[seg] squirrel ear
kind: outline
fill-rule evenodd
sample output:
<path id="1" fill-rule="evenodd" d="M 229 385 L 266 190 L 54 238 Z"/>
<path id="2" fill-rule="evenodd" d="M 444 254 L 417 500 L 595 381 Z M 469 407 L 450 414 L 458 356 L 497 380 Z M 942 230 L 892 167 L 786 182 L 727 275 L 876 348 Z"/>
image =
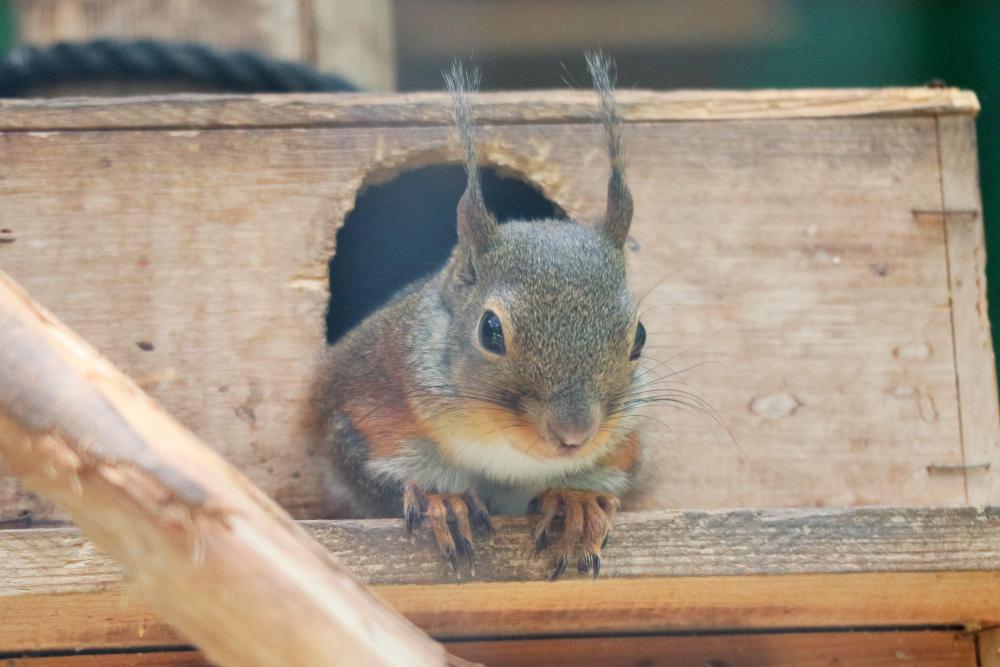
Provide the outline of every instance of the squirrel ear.
<path id="1" fill-rule="evenodd" d="M 457 211 L 457 223 L 459 243 L 471 248 L 476 252 L 482 252 L 489 246 L 498 230 L 498 223 L 494 217 L 486 208 L 482 194 L 478 174 L 478 164 L 475 143 L 476 128 L 473 120 L 469 93 L 478 89 L 480 75 L 476 69 L 467 74 L 460 62 L 456 61 L 449 72 L 445 73 L 446 88 L 451 93 L 453 120 L 464 149 L 464 163 L 467 176 L 466 189 L 459 203 Z"/>
<path id="2" fill-rule="evenodd" d="M 470 248 L 477 254 L 485 251 L 492 242 L 498 229 L 498 224 L 494 216 L 486 210 L 478 183 L 473 183 L 471 176 L 466 190 L 459 202 L 457 209 L 457 230 L 460 244 Z"/>
<path id="3" fill-rule="evenodd" d="M 608 185 L 607 200 L 607 208 L 603 225 L 603 232 L 618 245 L 623 247 L 627 240 L 634 209 L 633 200 L 623 172 L 613 165 Z"/>
<path id="4" fill-rule="evenodd" d="M 592 77 L 594 89 L 598 94 L 601 107 L 601 119 L 608 141 L 608 148 L 611 165 L 611 173 L 608 184 L 606 214 L 602 226 L 605 235 L 620 246 L 625 245 L 633 215 L 633 201 L 625 174 L 625 162 L 622 143 L 622 123 L 617 110 L 611 73 L 612 63 L 599 52 L 590 52 L 586 57 L 588 68 Z"/>

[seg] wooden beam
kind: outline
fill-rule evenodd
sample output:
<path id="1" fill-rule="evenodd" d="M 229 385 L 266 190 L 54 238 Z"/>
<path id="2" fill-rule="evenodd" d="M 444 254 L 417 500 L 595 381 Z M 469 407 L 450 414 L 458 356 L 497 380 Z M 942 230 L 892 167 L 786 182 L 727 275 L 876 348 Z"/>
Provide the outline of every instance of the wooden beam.
<path id="1" fill-rule="evenodd" d="M 0 100 L 0 131 L 49 131 L 53 130 L 162 128 L 171 129 L 282 127 L 342 127 L 347 126 L 450 125 L 449 99 L 441 92 L 392 95 L 348 94 L 225 95 L 185 95 L 118 98 L 87 98 L 56 100 Z M 949 114 L 976 115 L 980 106 L 973 92 L 950 88 L 883 88 L 879 89 L 822 89 L 727 91 L 686 90 L 667 92 L 620 90 L 617 97 L 623 119 L 633 122 L 741 120 Z M 560 90 L 507 93 L 481 93 L 474 102 L 476 119 L 483 124 L 536 123 L 593 123 L 595 106 L 592 92 Z"/>
<path id="2" fill-rule="evenodd" d="M 970 118 L 942 117 L 937 122 L 941 169 L 942 215 L 946 238 L 957 388 L 960 412 L 963 462 L 958 468 L 943 473 L 965 475 L 967 502 L 974 504 L 993 502 L 1000 497 L 1000 401 L 998 397 L 996 368 L 986 294 L 984 225 L 978 175 L 978 156 L 974 121 Z"/>
<path id="3" fill-rule="evenodd" d="M 523 665 L 542 665 L 584 667 L 610 667 L 643 665 L 649 667 L 671 667 L 675 665 L 755 665 L 824 667 L 833 664 L 843 667 L 879 664 L 907 664 L 976 667 L 976 638 L 971 634 L 949 631 L 848 631 L 844 632 L 788 632 L 711 635 L 670 635 L 474 641 L 447 643 L 449 650 L 459 656 L 496 667 L 519 667 Z M 210 664 L 198 651 L 173 651 L 19 658 L 8 661 L 7 667 L 206 667 Z"/>
<path id="4" fill-rule="evenodd" d="M 446 651 L 385 606 L 244 477 L 150 400 L 142 391 L 0 272 L 0 425 L 0 451 L 12 473 L 25 481 L 31 489 L 58 502 L 96 543 L 115 557 L 159 612 L 220 665 L 316 665 L 333 663 L 445 665 Z M 29 639 L 36 632 L 4 614 L 4 628 L 17 623 Z"/>
<path id="5" fill-rule="evenodd" d="M 465 658 L 480 661 L 493 667 L 517 667 L 523 665 L 544 665 L 572 667 L 612 667 L 616 666 L 673 667 L 678 665 L 721 666 L 757 665 L 811 667 L 906 664 L 976 667 L 974 636 L 953 632 L 891 632 L 770 633 L 687 636 L 654 636 L 493 641 L 448 644 L 449 649 Z"/>
<path id="6" fill-rule="evenodd" d="M 609 579 L 870 573 L 1000 571 L 1000 507 L 965 508 L 863 508 L 855 509 L 620 512 L 603 556 L 602 576 Z M 479 549 L 474 573 L 462 568 L 458 580 L 447 563 L 437 557 L 431 532 L 418 530 L 411 542 L 403 538 L 401 520 L 385 519 L 299 522 L 302 527 L 345 566 L 371 585 L 430 586 L 477 582 L 487 584 L 542 581 L 549 572 L 547 559 L 532 557 L 532 517 L 496 517 L 497 538 Z M 74 528 L 39 528 L 0 531 L 0 563 L 4 564 L 0 598 L 23 593 L 46 594 L 99 591 L 122 582 L 121 569 Z M 570 572 L 565 576 L 591 584 L 588 578 Z"/>
<path id="7" fill-rule="evenodd" d="M 989 627 L 1000 620 L 1000 509 L 992 508 L 622 513 L 606 549 L 606 565 L 598 582 L 573 574 L 553 584 L 543 581 L 548 560 L 531 558 L 530 517 L 498 517 L 496 541 L 481 546 L 474 574 L 463 568 L 460 582 L 436 554 L 432 536 L 419 530 L 412 543 L 402 538 L 399 520 L 305 522 L 301 525 L 399 611 L 439 638 L 554 636 L 574 634 L 834 627 L 951 626 Z M 118 568 L 72 529 L 0 530 L 0 562 L 6 563 L 0 591 L 0 616 L 13 621 L 0 626 L 0 645 L 15 650 L 73 647 L 172 645 L 180 640 L 129 592 Z"/>

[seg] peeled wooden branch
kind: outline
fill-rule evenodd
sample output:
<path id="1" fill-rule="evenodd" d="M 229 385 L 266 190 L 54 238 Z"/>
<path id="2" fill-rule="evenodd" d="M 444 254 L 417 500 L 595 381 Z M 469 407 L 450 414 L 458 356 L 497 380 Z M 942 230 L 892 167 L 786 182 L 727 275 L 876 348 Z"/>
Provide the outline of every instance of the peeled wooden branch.
<path id="1" fill-rule="evenodd" d="M 450 661 L 444 649 L 374 596 L 241 474 L 158 407 L 123 374 L 27 296 L 6 274 L 0 274 L 0 451 L 12 471 L 36 491 L 65 507 L 87 535 L 120 562 L 162 615 L 221 665 L 443 665 Z"/>

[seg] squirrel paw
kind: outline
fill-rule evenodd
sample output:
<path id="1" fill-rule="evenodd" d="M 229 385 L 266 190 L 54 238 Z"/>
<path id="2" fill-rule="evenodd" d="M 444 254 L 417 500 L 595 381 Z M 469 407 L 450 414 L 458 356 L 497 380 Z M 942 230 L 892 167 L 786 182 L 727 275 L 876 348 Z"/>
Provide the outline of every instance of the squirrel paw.
<path id="1" fill-rule="evenodd" d="M 534 530 L 535 553 L 536 557 L 548 545 L 552 521 L 558 515 L 564 516 L 564 530 L 556 545 L 558 552 L 549 580 L 554 581 L 564 572 L 578 544 L 582 544 L 584 554 L 578 559 L 577 568 L 581 574 L 591 573 L 595 579 L 599 574 L 601 565 L 600 554 L 609 534 L 612 518 L 620 504 L 618 498 L 610 494 L 586 491 L 550 489 L 539 494 L 531 503 L 542 515 Z"/>
<path id="2" fill-rule="evenodd" d="M 413 484 L 407 484 L 404 489 L 403 500 L 403 510 L 407 535 L 411 535 L 414 528 L 419 526 L 423 518 L 427 518 L 443 557 L 450 563 L 457 576 L 458 574 L 458 554 L 462 553 L 469 559 L 470 567 L 474 567 L 473 526 L 488 533 L 492 542 L 494 531 L 487 508 L 475 491 L 471 489 L 461 494 L 441 494 L 424 492 Z M 454 537 L 448 521 L 454 521 Z"/>

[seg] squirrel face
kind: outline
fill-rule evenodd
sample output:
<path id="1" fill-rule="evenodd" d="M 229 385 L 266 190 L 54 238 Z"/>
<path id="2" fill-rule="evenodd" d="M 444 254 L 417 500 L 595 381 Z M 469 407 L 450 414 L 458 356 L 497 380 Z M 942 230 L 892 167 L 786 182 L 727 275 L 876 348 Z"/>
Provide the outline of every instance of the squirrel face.
<path id="1" fill-rule="evenodd" d="M 510 222 L 500 226 L 485 206 L 479 182 L 472 109 L 467 92 L 476 85 L 457 63 L 445 80 L 452 95 L 455 125 L 463 144 L 468 181 L 457 211 L 458 244 L 441 277 L 441 297 L 450 314 L 443 361 L 454 396 L 480 403 L 478 429 L 538 460 L 588 461 L 598 455 L 606 442 L 622 434 L 616 427 L 635 379 L 637 361 L 646 336 L 627 291 L 624 249 L 633 213 L 633 201 L 625 176 L 621 123 L 615 103 L 608 62 L 597 54 L 590 54 L 588 63 L 598 95 L 611 165 L 606 212 L 593 228 L 567 221 Z M 484 436 L 469 434 L 474 441 Z"/>
<path id="2" fill-rule="evenodd" d="M 452 314 L 449 334 L 450 380 L 460 392 L 490 404 L 479 416 L 481 432 L 491 427 L 516 433 L 507 441 L 535 459 L 586 458 L 602 447 L 616 432 L 618 403 L 631 387 L 645 336 L 628 293 L 623 248 L 597 230 L 567 221 L 511 222 L 498 226 L 487 248 L 467 255 L 460 246 L 452 262 L 467 263 L 445 287 Z"/>

